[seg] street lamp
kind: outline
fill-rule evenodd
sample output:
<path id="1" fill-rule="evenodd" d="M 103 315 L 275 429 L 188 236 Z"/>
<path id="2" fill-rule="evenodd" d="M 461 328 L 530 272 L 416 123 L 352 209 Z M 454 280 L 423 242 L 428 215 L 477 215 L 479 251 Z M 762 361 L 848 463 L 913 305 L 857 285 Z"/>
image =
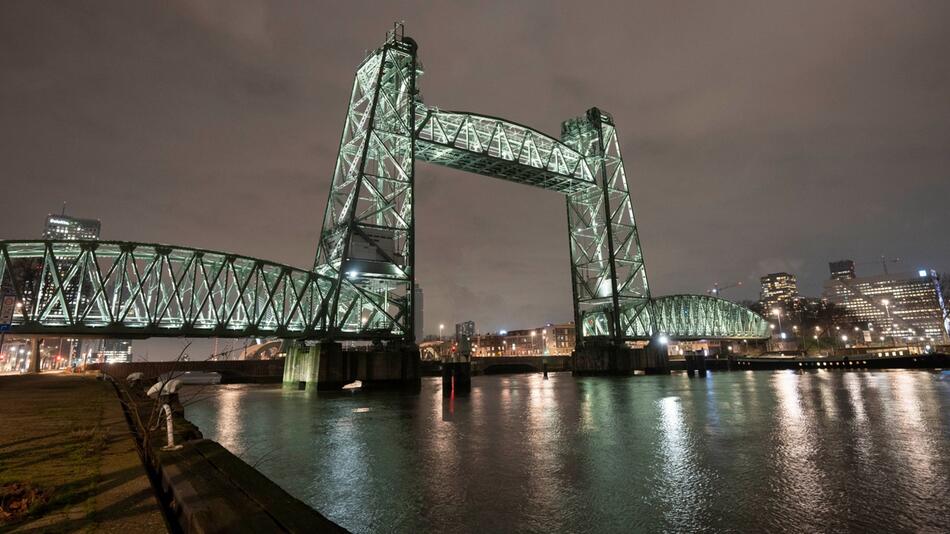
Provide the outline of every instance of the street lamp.
<path id="1" fill-rule="evenodd" d="M 772 310 L 772 314 L 776 316 L 778 320 L 779 328 L 779 332 L 783 331 L 782 327 L 781 316 L 781 309 L 777 308 L 773 308 Z"/>
<path id="2" fill-rule="evenodd" d="M 439 326 L 440 337 L 440 341 L 443 341 L 443 334 L 444 324 L 439 323 L 441 324 Z"/>

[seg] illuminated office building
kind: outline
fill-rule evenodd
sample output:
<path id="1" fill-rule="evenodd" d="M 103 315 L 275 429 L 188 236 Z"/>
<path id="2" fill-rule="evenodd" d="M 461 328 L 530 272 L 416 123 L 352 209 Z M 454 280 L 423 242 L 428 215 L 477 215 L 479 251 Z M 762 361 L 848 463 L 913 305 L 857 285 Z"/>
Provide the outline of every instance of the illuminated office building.
<path id="1" fill-rule="evenodd" d="M 474 338 L 476 334 L 475 325 L 475 321 L 468 321 L 464 322 L 455 324 L 456 337 L 456 341 L 466 338 L 470 339 Z"/>
<path id="2" fill-rule="evenodd" d="M 912 273 L 890 274 L 852 278 L 842 277 L 829 279 L 825 284 L 824 296 L 835 305 L 845 308 L 856 320 L 869 323 L 869 327 L 874 329 L 876 341 L 892 340 L 901 343 L 918 341 L 947 342 L 950 323 L 946 314 L 946 305 L 941 296 L 939 281 L 935 271 L 923 269 Z M 832 277 L 836 274 L 832 263 Z"/>
<path id="3" fill-rule="evenodd" d="M 783 272 L 767 274 L 760 279 L 761 285 L 760 303 L 767 314 L 774 308 L 778 308 L 785 311 L 789 311 L 794 307 L 796 300 L 799 296 L 797 285 L 797 280 L 795 275 Z"/>
<path id="4" fill-rule="evenodd" d="M 49 214 L 46 219 L 45 229 L 43 233 L 43 238 L 50 240 L 98 240 L 100 235 L 101 223 L 98 219 L 85 219 L 72 217 L 64 215 L 59 215 Z"/>

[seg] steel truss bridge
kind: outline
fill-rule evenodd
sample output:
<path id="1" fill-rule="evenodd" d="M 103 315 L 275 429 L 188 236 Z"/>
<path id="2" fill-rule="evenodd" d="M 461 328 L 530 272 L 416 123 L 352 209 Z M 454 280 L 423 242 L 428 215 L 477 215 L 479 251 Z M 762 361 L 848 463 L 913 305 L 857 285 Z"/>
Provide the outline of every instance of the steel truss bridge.
<path id="1" fill-rule="evenodd" d="M 596 108 L 563 123 L 559 139 L 520 124 L 496 117 L 441 109 L 423 104 L 416 83 L 422 71 L 415 42 L 396 27 L 382 46 L 368 55 L 356 71 L 315 260 L 311 271 L 223 252 L 155 244 L 95 241 L 0 241 L 0 290 L 17 298 L 12 333 L 117 336 L 190 336 L 397 340 L 413 341 L 414 234 L 414 164 L 418 160 L 558 192 L 565 196 L 568 220 L 574 314 L 579 342 L 595 340 L 622 343 L 666 335 L 673 339 L 751 339 L 768 337 L 768 325 L 762 317 L 732 302 L 703 295 L 680 295 L 655 298 L 651 295 L 613 117 Z"/>

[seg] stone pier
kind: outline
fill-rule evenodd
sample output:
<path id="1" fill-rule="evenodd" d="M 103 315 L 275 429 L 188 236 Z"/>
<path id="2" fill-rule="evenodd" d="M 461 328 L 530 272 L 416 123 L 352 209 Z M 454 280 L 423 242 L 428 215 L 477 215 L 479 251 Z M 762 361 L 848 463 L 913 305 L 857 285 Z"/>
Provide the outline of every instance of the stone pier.
<path id="1" fill-rule="evenodd" d="M 573 354 L 573 372 L 574 376 L 632 375 L 638 372 L 645 374 L 664 374 L 669 373 L 669 365 L 667 345 L 654 338 L 646 345 L 638 348 L 604 342 L 588 342 L 578 345 Z"/>
<path id="2" fill-rule="evenodd" d="M 419 352 L 415 345 L 394 343 L 369 350 L 357 350 L 345 351 L 339 342 L 323 341 L 311 345 L 295 343 L 288 353 L 285 365 L 283 382 L 286 387 L 313 390 L 340 390 L 344 385 L 360 380 L 364 389 L 391 387 L 419 387 L 421 383 L 419 368 Z"/>

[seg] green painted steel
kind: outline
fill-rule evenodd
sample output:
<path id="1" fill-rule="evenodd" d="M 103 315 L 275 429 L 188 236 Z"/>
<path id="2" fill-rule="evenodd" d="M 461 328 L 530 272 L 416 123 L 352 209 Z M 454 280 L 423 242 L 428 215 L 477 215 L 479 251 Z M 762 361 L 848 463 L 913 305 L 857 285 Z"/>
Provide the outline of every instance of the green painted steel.
<path id="1" fill-rule="evenodd" d="M 398 337 L 413 342 L 414 226 L 414 145 L 417 64 L 415 42 L 395 30 L 388 35 L 385 44 L 370 54 L 358 68 L 351 95 L 314 266 L 315 272 L 334 280 L 328 304 L 327 336 L 334 338 L 353 337 L 371 339 Z"/>
<path id="2" fill-rule="evenodd" d="M 652 299 L 617 133 L 612 116 L 596 108 L 563 123 L 560 140 L 512 121 L 484 115 L 440 110 L 421 101 L 416 82 L 421 72 L 416 43 L 397 25 L 381 47 L 366 55 L 355 76 L 312 272 L 224 253 L 143 243 L 18 241 L 1 242 L 0 277 L 4 290 L 14 292 L 21 303 L 13 328 L 16 332 L 96 333 L 119 336 L 278 336 L 290 338 L 415 340 L 413 328 L 415 160 L 424 161 L 562 193 L 566 196 L 574 312 L 579 344 L 588 340 L 621 343 L 664 335 L 674 338 L 762 338 L 768 335 L 764 319 L 733 303 L 696 294 Z"/>
<path id="3" fill-rule="evenodd" d="M 564 193 L 586 191 L 597 186 L 587 159 L 567 145 L 541 132 L 504 119 L 471 113 L 444 111 L 420 103 L 416 106 L 416 157 L 421 160 L 475 173 Z"/>
<path id="4" fill-rule="evenodd" d="M 649 286 L 616 130 L 611 116 L 595 107 L 581 117 L 567 121 L 562 126 L 562 140 L 581 153 L 595 173 L 596 188 L 567 194 L 567 206 L 575 317 L 579 342 L 591 339 L 606 339 L 616 342 L 649 338 L 656 329 L 651 315 Z"/>
<path id="5" fill-rule="evenodd" d="M 763 339 L 769 337 L 770 333 L 769 323 L 761 316 L 745 307 L 724 299 L 703 295 L 673 295 L 656 298 L 651 301 L 651 306 L 656 328 L 655 334 L 666 335 L 673 339 Z"/>
<path id="6" fill-rule="evenodd" d="M 98 241 L 0 241 L 0 291 L 17 296 L 12 332 L 116 336 L 266 337 L 305 338 L 321 335 L 325 331 L 326 301 L 334 280 L 313 272 L 252 258 L 212 251 L 145 243 Z"/>

